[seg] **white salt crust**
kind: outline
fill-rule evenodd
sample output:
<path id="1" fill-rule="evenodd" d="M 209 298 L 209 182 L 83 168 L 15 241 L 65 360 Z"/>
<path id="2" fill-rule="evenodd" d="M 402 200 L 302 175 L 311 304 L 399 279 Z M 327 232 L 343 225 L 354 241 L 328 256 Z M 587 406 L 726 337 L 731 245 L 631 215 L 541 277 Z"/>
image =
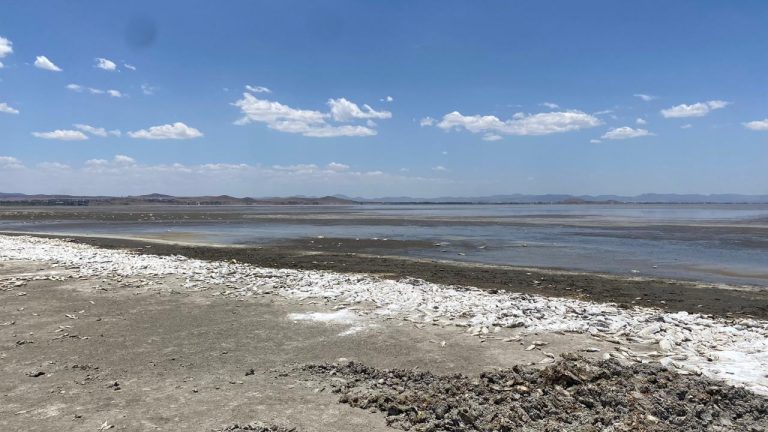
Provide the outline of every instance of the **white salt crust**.
<path id="1" fill-rule="evenodd" d="M 743 386 L 762 394 L 768 394 L 768 322 L 760 320 L 712 318 L 688 312 L 669 313 L 649 308 L 620 309 L 614 305 L 513 293 L 489 293 L 475 288 L 446 286 L 413 279 L 394 281 L 363 274 L 353 275 L 334 272 L 263 268 L 235 262 L 194 260 L 179 256 L 143 255 L 124 250 L 110 250 L 60 240 L 0 235 L 0 260 L 26 260 L 46 262 L 75 268 L 83 276 L 112 276 L 135 277 L 174 276 L 186 279 L 185 288 L 198 290 L 211 286 L 225 286 L 235 295 L 276 295 L 296 299 L 326 299 L 345 306 L 359 305 L 374 315 L 381 314 L 417 322 L 467 327 L 470 333 L 482 336 L 495 327 L 516 327 L 528 332 L 564 332 L 587 333 L 596 338 L 612 341 L 620 346 L 647 345 L 648 352 L 639 353 L 626 348 L 606 355 L 625 361 L 658 361 L 683 373 L 699 374 Z M 345 311 L 335 315 L 295 315 L 294 319 L 332 320 L 339 319 L 355 321 Z"/>

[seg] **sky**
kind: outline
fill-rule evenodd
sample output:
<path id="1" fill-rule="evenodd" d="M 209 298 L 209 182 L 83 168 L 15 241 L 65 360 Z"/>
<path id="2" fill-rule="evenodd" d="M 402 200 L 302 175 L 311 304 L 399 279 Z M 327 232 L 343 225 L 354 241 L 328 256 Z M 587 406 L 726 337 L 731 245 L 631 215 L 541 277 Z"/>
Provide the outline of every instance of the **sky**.
<path id="1" fill-rule="evenodd" d="M 649 0 L 640 2 L 550 0 L 528 1 L 381 0 L 357 1 L 232 0 L 228 1 L 25 1 L 2 2 L 0 19 L 0 192 L 105 195 L 146 194 L 264 196 L 345 194 L 351 196 L 473 196 L 515 193 L 619 194 L 664 193 L 768 193 L 768 1 Z"/>

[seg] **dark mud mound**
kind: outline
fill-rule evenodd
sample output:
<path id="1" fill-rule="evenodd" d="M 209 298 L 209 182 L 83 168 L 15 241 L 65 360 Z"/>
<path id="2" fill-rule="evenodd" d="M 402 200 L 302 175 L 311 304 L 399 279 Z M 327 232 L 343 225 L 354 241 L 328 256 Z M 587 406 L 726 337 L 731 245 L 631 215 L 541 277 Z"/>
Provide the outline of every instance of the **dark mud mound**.
<path id="1" fill-rule="evenodd" d="M 278 426 L 270 425 L 264 423 L 258 422 L 254 422 L 252 423 L 244 424 L 242 425 L 236 424 L 226 427 L 222 429 L 219 429 L 215 432 L 259 432 L 298 432 L 298 430 L 294 428 L 286 428 Z"/>
<path id="2" fill-rule="evenodd" d="M 334 391 L 340 394 L 340 402 L 356 407 L 386 413 L 388 425 L 410 431 L 710 431 L 768 431 L 768 400 L 747 390 L 730 386 L 700 377 L 681 375 L 655 364 L 624 366 L 614 360 L 592 361 L 573 355 L 565 355 L 563 359 L 543 369 L 523 367 L 484 373 L 475 379 L 461 375 L 437 376 L 430 373 L 408 370 L 379 370 L 357 363 L 305 366 L 304 370 L 328 380 Z"/>

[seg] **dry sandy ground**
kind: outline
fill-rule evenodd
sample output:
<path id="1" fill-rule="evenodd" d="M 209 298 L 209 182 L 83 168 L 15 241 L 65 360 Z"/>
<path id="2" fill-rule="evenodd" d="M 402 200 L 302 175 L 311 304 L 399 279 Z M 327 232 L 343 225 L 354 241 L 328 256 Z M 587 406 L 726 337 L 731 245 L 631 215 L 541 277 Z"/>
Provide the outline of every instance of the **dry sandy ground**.
<path id="1" fill-rule="evenodd" d="M 190 430 L 210 432 L 233 424 L 260 421 L 308 431 L 388 431 L 384 415 L 338 403 L 339 397 L 326 386 L 290 373 L 292 365 L 331 362 L 343 357 L 377 368 L 417 368 L 439 374 L 461 373 L 470 376 L 486 371 L 547 360 L 541 348 L 525 351 L 534 339 L 549 343 L 545 351 L 557 355 L 591 346 L 609 352 L 616 347 L 585 335 L 527 335 L 521 341 L 503 342 L 517 333 L 515 329 L 502 329 L 483 341 L 455 327 L 424 326 L 398 320 L 369 321 L 365 330 L 348 332 L 356 324 L 295 319 L 295 313 L 333 312 L 334 305 L 313 302 L 309 304 L 270 295 L 236 299 L 213 290 L 194 292 L 180 288 L 179 279 L 81 279 L 74 270 L 39 263 L 13 261 L 0 263 L 0 279 L 40 277 L 17 287 L 12 285 L 0 291 L 0 431 Z M 596 358 L 602 353 L 584 353 Z"/>

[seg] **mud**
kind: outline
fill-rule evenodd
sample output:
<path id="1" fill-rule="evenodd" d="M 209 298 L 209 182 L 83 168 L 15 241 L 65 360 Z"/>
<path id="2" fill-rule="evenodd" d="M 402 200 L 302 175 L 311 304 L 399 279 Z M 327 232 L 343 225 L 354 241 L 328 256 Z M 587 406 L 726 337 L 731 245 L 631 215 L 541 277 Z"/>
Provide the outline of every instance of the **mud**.
<path id="1" fill-rule="evenodd" d="M 564 354 L 562 359 L 542 369 L 526 366 L 481 373 L 475 378 L 459 374 L 443 376 L 420 370 L 381 370 L 354 362 L 304 366 L 300 370 L 326 382 L 339 397 L 339 403 L 384 414 L 390 427 L 408 431 L 430 432 L 447 431 L 688 431 L 768 431 L 768 400 L 745 390 L 700 377 L 682 375 L 655 364 L 623 365 L 614 359 L 601 361 L 591 360 L 572 354 Z"/>
<path id="2" fill-rule="evenodd" d="M 390 256 L 384 252 L 370 253 L 382 244 L 389 248 L 397 247 L 406 248 L 412 246 L 394 241 L 365 241 L 353 242 L 348 239 L 314 239 L 301 242 L 287 242 L 279 246 L 243 247 L 189 246 L 139 240 L 85 237 L 74 237 L 74 242 L 112 249 L 130 249 L 139 253 L 165 256 L 180 255 L 196 259 L 215 261 L 235 260 L 263 267 L 305 270 L 327 270 L 346 273 L 365 273 L 378 275 L 395 280 L 411 277 L 445 285 L 472 286 L 494 292 L 510 292 L 620 304 L 626 307 L 637 306 L 653 307 L 672 312 L 684 311 L 723 317 L 746 317 L 768 319 L 768 291 L 726 289 L 714 286 L 704 286 L 691 282 L 650 279 L 633 279 L 603 275 L 441 261 Z"/>

